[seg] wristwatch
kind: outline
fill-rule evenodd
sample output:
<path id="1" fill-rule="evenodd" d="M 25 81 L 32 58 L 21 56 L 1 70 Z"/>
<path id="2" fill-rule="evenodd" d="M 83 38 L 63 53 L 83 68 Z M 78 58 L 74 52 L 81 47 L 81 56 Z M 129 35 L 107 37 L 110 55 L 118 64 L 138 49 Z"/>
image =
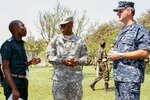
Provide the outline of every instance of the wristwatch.
<path id="1" fill-rule="evenodd" d="M 125 58 L 123 57 L 123 53 L 120 53 L 120 59 L 121 59 Z"/>

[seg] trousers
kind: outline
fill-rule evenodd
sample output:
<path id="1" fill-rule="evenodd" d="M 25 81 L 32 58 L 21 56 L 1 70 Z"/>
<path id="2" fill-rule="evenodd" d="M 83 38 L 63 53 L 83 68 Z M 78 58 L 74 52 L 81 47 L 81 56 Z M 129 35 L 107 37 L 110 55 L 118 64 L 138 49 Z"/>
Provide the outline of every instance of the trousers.
<path id="1" fill-rule="evenodd" d="M 82 81 L 72 82 L 68 82 L 54 81 L 53 79 L 53 83 L 52 90 L 54 100 L 81 100 L 82 99 L 83 91 L 82 85 Z"/>
<path id="2" fill-rule="evenodd" d="M 114 100 L 140 100 L 140 89 L 141 83 L 126 82 L 121 82 L 115 81 L 115 97 L 116 99 Z"/>
<path id="3" fill-rule="evenodd" d="M 20 98 L 24 99 L 22 100 L 27 100 L 28 98 L 28 80 L 25 78 L 21 78 L 13 77 L 14 82 L 20 94 Z M 5 84 L 3 84 L 4 90 L 4 94 L 6 98 L 6 100 L 8 99 L 12 92 L 12 90 L 9 85 L 6 81 L 5 78 L 3 83 Z"/>

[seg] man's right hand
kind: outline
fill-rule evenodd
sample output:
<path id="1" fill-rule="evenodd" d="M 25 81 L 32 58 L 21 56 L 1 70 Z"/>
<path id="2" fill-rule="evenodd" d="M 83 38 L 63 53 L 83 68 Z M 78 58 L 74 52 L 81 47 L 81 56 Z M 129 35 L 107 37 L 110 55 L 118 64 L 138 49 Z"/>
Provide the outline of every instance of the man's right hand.
<path id="1" fill-rule="evenodd" d="M 14 100 L 18 100 L 20 96 L 19 92 L 16 88 L 15 90 L 12 90 L 12 99 Z"/>

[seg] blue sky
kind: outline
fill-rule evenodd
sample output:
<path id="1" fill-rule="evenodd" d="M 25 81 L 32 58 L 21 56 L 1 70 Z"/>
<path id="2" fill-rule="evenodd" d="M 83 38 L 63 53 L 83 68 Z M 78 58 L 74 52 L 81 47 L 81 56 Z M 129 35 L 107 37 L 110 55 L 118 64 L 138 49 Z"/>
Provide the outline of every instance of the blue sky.
<path id="1" fill-rule="evenodd" d="M 8 26 L 11 20 L 18 19 L 24 22 L 28 30 L 30 30 L 35 37 L 39 39 L 40 35 L 37 31 L 36 26 L 35 28 L 35 23 L 37 23 L 38 19 L 38 13 L 41 11 L 52 11 L 57 2 L 57 0 L 5 0 L 0 0 L 0 13 L 1 11 L 0 18 L 0 33 L 1 37 L 0 40 L 0 44 L 5 41 L 5 40 L 11 36 L 11 34 L 8 30 Z M 98 20 L 100 24 L 107 22 L 114 19 L 116 20 L 118 19 L 116 15 L 112 10 L 118 6 L 118 0 L 58 0 L 60 2 L 60 4 L 71 9 L 72 10 L 77 10 L 78 12 L 82 12 L 83 10 L 87 10 L 88 19 L 89 17 L 90 19 L 91 20 Z M 149 0 L 129 0 L 135 2 L 135 6 L 136 12 L 135 18 L 139 17 L 139 16 L 147 10 L 150 9 L 149 2 Z"/>

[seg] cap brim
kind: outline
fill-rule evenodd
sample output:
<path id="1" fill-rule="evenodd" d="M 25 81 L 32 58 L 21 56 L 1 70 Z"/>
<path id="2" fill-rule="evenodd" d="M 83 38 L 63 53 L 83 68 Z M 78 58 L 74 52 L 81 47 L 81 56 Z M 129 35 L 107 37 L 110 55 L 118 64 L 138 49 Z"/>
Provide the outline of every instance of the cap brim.
<path id="1" fill-rule="evenodd" d="M 63 22 L 60 22 L 60 25 L 66 24 L 70 22 L 71 21 L 67 21 Z"/>
<path id="2" fill-rule="evenodd" d="M 115 9 L 113 9 L 114 12 L 118 12 L 120 10 L 126 8 L 124 7 L 119 7 Z"/>

